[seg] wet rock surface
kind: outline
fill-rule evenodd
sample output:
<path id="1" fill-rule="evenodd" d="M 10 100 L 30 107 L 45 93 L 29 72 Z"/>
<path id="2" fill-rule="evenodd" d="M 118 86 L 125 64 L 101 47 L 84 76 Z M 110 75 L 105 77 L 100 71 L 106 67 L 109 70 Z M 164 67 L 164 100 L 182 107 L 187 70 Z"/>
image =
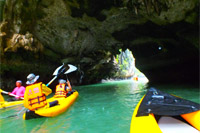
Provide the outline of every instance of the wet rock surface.
<path id="1" fill-rule="evenodd" d="M 21 79 L 25 81 L 28 74 L 34 72 L 41 75 L 41 80 L 47 82 L 51 79 L 51 75 L 55 69 L 64 62 L 72 64 L 78 67 L 78 71 L 69 75 L 73 84 L 83 84 L 98 83 L 101 79 L 112 77 L 117 69 L 113 63 L 113 56 L 119 53 L 121 47 L 123 50 L 130 49 L 136 59 L 136 67 L 145 74 L 152 83 L 183 83 L 187 82 L 191 84 L 198 84 L 199 78 L 199 24 L 198 20 L 199 12 L 198 10 L 199 4 L 197 0 L 192 1 L 170 0 L 163 1 L 143 0 L 134 0 L 130 1 L 116 0 L 110 1 L 90 0 L 82 1 L 76 0 L 70 1 L 60 0 L 36 1 L 14 0 L 8 0 L 4 1 L 0 1 L 1 17 L 0 37 L 1 51 L 1 84 L 2 88 L 13 88 L 15 80 Z M 19 37 L 16 39 L 16 34 Z"/>

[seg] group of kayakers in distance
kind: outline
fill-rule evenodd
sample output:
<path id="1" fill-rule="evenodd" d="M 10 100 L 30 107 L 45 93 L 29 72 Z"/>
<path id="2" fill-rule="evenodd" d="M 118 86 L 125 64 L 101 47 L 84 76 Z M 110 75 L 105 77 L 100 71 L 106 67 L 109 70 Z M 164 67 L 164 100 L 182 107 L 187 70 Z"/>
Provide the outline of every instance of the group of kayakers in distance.
<path id="1" fill-rule="evenodd" d="M 38 82 L 39 76 L 38 74 L 36 77 L 36 75 L 32 73 L 27 76 L 27 78 L 26 87 L 22 86 L 22 82 L 21 80 L 17 80 L 16 82 L 16 86 L 12 92 L 8 94 L 12 94 L 16 95 L 15 97 L 10 99 L 9 101 L 14 101 L 22 99 L 24 99 L 24 106 L 30 110 L 33 111 L 36 109 L 46 106 L 48 104 L 46 100 L 46 96 L 48 96 L 52 91 L 51 89 L 41 82 Z M 72 88 L 70 84 L 69 80 L 60 79 L 58 80 L 59 84 L 56 87 L 54 98 L 62 97 L 66 97 L 72 94 L 73 93 Z M 54 103 L 55 105 L 58 103 Z M 51 104 L 50 106 L 52 106 Z"/>

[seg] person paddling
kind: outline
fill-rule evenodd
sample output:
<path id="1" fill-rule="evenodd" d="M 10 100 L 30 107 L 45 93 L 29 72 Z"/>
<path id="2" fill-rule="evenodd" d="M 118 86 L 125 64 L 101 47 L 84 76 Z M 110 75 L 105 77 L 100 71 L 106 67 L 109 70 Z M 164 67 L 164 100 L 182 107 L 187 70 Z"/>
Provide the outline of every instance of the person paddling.
<path id="1" fill-rule="evenodd" d="M 46 100 L 46 95 L 49 95 L 52 91 L 51 89 L 41 82 L 38 83 L 37 80 L 39 79 L 39 75 L 35 76 L 36 75 L 32 73 L 27 76 L 27 80 L 26 84 L 28 85 L 26 88 L 26 90 L 24 96 L 24 106 L 30 110 L 31 111 L 33 111 L 39 108 L 46 106 L 48 104 Z M 52 105 L 49 102 L 50 106 L 49 104 L 50 107 L 58 104 L 56 100 Z"/>
<path id="2" fill-rule="evenodd" d="M 73 93 L 72 88 L 68 79 L 67 81 L 63 79 L 59 79 L 59 83 L 56 87 L 56 91 L 54 97 L 57 97 L 55 98 L 60 97 L 66 97 L 72 94 Z"/>
<path id="3" fill-rule="evenodd" d="M 11 95 L 12 94 L 17 95 L 13 98 L 8 99 L 8 101 L 12 101 L 21 100 L 19 99 L 24 97 L 25 89 L 25 88 L 26 87 L 22 86 L 22 81 L 21 80 L 17 80 L 16 82 L 16 86 L 12 92 L 7 94 Z"/>

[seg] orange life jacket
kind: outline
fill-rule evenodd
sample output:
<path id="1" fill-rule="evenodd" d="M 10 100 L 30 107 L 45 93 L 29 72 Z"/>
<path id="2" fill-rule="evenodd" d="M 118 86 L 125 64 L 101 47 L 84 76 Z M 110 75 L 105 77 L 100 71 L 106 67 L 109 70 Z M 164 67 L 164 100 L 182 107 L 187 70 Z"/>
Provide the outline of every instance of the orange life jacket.
<path id="1" fill-rule="evenodd" d="M 42 92 L 42 82 L 38 83 L 37 83 L 26 87 L 24 102 L 24 105 L 26 105 L 25 107 L 29 108 L 28 109 L 33 111 L 34 110 L 38 108 L 43 107 L 47 104 L 46 97 Z"/>
<path id="2" fill-rule="evenodd" d="M 65 86 L 67 85 L 64 84 L 60 84 L 56 86 L 56 91 L 54 97 L 66 97 L 67 91 L 65 90 Z"/>

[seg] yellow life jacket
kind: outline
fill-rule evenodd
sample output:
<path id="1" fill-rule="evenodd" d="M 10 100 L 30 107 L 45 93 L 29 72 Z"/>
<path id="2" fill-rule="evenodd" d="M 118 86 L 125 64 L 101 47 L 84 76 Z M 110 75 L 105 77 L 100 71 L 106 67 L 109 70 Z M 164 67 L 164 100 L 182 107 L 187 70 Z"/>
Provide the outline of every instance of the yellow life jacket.
<path id="1" fill-rule="evenodd" d="M 33 111 L 38 108 L 43 107 L 47 104 L 46 97 L 42 92 L 42 82 L 38 83 L 37 83 L 26 87 L 26 89 L 24 97 L 24 106 L 28 108 L 29 110 Z"/>
<path id="2" fill-rule="evenodd" d="M 54 97 L 66 97 L 67 91 L 65 89 L 65 84 L 60 84 L 56 86 L 56 91 Z"/>

